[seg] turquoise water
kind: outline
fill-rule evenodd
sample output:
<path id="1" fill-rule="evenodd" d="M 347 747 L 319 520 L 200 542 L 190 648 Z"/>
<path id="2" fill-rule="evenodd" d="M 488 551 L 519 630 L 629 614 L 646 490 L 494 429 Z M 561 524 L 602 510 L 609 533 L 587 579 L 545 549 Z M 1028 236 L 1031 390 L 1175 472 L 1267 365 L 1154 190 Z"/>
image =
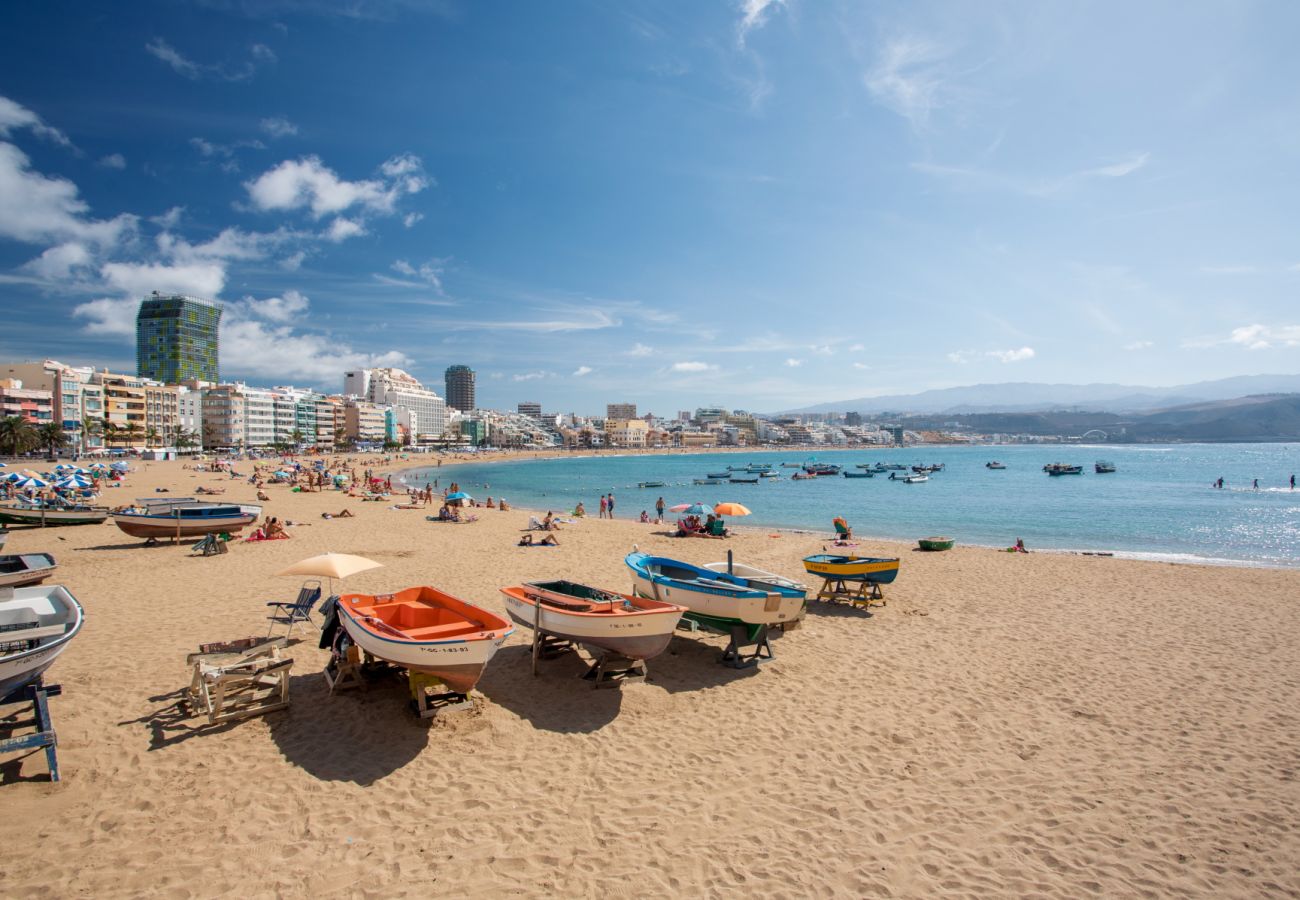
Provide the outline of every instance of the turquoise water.
<path id="1" fill-rule="evenodd" d="M 835 450 L 599 457 L 478 464 L 407 472 L 408 482 L 422 485 L 426 479 L 453 479 L 477 498 L 506 496 L 515 506 L 570 511 L 579 499 L 594 517 L 601 493 L 615 492 L 617 518 L 636 518 L 662 495 L 667 503 L 736 501 L 754 512 L 733 525 L 830 531 L 832 516 L 844 515 L 858 536 L 910 540 L 931 535 L 949 535 L 966 544 L 1006 546 L 1021 536 L 1029 548 L 1108 551 L 1118 555 L 1228 563 L 1300 566 L 1300 491 L 1288 490 L 1291 473 L 1300 474 L 1300 444 L 1207 444 L 1121 447 L 1069 446 L 926 447 L 903 450 Z M 856 463 L 946 464 L 928 483 L 907 485 L 879 474 L 870 479 L 846 479 L 839 476 L 790 481 L 791 468 L 779 469 L 783 478 L 752 484 L 693 485 L 692 479 L 750 462 L 799 463 L 813 456 L 820 461 L 851 467 Z M 1085 466 L 1084 475 L 1049 477 L 1041 467 L 1056 460 Z M 1093 463 L 1100 458 L 1116 463 L 1115 474 L 1093 474 Z M 664 488 L 638 489 L 639 481 L 664 481 Z M 984 468 L 989 460 L 1006 462 L 1005 471 Z M 1222 490 L 1210 487 L 1221 476 L 1227 482 Z"/>

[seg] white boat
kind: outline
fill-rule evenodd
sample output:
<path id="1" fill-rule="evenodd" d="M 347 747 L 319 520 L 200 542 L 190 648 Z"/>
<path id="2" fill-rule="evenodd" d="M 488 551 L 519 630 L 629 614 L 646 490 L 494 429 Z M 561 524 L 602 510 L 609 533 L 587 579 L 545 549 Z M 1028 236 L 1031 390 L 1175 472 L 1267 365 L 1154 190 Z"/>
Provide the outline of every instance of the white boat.
<path id="1" fill-rule="evenodd" d="M 0 699 L 35 681 L 48 669 L 82 627 L 84 616 L 81 606 L 64 586 L 58 585 L 0 589 Z"/>
<path id="2" fill-rule="evenodd" d="M 261 513 L 261 506 L 196 500 L 192 498 L 163 499 L 138 499 L 135 506 L 112 512 L 113 521 L 125 534 L 150 539 L 201 536 L 211 533 L 236 533 L 255 522 Z"/>
<path id="3" fill-rule="evenodd" d="M 13 587 L 20 587 L 39 584 L 53 574 L 58 565 L 50 554 L 39 553 L 35 554 L 5 555 L 0 556 L 0 588 Z"/>
<path id="4" fill-rule="evenodd" d="M 915 474 L 909 475 L 902 479 L 905 483 L 910 484 L 923 483 L 928 482 L 929 478 L 927 474 Z"/>
<path id="5" fill-rule="evenodd" d="M 751 566 L 739 563 L 729 563 L 725 561 L 705 563 L 702 568 L 719 573 L 726 573 L 749 582 L 756 588 L 760 585 L 777 586 L 784 589 L 806 591 L 806 586 L 795 580 Z"/>
<path id="6" fill-rule="evenodd" d="M 760 587 L 751 587 L 740 577 L 706 569 L 676 560 L 634 552 L 625 557 L 625 564 L 633 571 L 633 594 L 663 602 L 678 604 L 687 608 L 684 617 L 701 625 L 726 633 L 734 626 L 744 626 L 749 639 L 757 637 L 763 626 L 776 625 L 794 621 L 803 614 L 806 600 L 804 591 L 765 584 Z"/>
<path id="7" fill-rule="evenodd" d="M 542 632 L 635 660 L 651 659 L 661 653 L 668 645 L 685 608 L 674 604 L 589 587 L 581 584 L 561 580 L 546 582 L 534 582 L 500 589 L 505 598 L 507 612 L 514 621 L 531 629 L 536 623 Z"/>

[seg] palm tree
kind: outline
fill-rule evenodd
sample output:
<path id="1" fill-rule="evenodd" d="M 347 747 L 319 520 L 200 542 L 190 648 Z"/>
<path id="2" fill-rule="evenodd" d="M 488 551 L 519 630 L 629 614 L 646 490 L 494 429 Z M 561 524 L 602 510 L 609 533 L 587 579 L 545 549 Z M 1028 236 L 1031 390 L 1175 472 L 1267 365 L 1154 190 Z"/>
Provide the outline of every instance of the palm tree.
<path id="1" fill-rule="evenodd" d="M 43 424 L 36 429 L 36 435 L 40 445 L 47 449 L 51 460 L 57 459 L 57 450 L 69 443 L 68 439 L 60 423 L 51 422 Z"/>
<path id="2" fill-rule="evenodd" d="M 195 445 L 197 436 L 194 432 L 187 430 L 177 425 L 174 437 L 176 449 L 187 449 Z"/>
<path id="3" fill-rule="evenodd" d="M 334 429 L 333 441 L 335 448 L 342 448 L 349 444 L 346 428 L 341 426 Z"/>
<path id="4" fill-rule="evenodd" d="M 114 423 L 110 421 L 106 421 L 102 429 L 106 446 L 111 449 L 117 439 L 118 430 L 118 426 Z"/>
<path id="5" fill-rule="evenodd" d="M 84 417 L 81 423 L 80 432 L 82 449 L 81 451 L 84 456 L 88 448 L 89 439 L 95 435 L 103 433 L 104 423 L 102 419 L 88 417 Z"/>
<path id="6" fill-rule="evenodd" d="M 36 445 L 38 439 L 34 429 L 29 421 L 19 416 L 8 416 L 0 420 L 0 449 L 4 449 L 11 455 L 17 456 Z"/>
<path id="7" fill-rule="evenodd" d="M 300 448 L 304 440 L 305 434 L 299 429 L 295 428 L 290 434 L 290 438 L 294 444 L 296 449 Z"/>
<path id="8" fill-rule="evenodd" d="M 145 431 L 146 447 L 152 447 L 154 443 L 158 441 L 161 436 L 158 430 L 153 426 L 149 426 Z"/>

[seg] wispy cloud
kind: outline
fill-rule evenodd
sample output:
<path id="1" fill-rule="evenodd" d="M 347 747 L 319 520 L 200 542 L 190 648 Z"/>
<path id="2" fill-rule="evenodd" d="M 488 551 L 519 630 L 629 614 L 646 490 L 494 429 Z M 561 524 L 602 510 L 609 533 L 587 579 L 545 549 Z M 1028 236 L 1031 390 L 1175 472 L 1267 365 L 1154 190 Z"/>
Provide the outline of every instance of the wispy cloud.
<path id="1" fill-rule="evenodd" d="M 762 28 L 768 20 L 769 11 L 785 7 L 787 0 L 740 0 L 739 9 L 741 16 L 737 26 L 737 42 L 740 47 L 745 47 L 747 38 L 751 31 Z"/>
<path id="2" fill-rule="evenodd" d="M 1127 176 L 1145 167 L 1151 154 L 1143 152 L 1117 163 L 1083 169 L 1057 176 L 1040 176 L 1017 173 L 1003 173 L 971 166 L 949 165 L 922 161 L 910 163 L 910 168 L 920 173 L 944 179 L 962 187 L 979 190 L 1001 190 L 1040 198 L 1054 195 L 1076 184 L 1100 178 L 1114 179 Z"/>
<path id="3" fill-rule="evenodd" d="M 1200 271 L 1207 274 L 1225 275 L 1244 274 L 1253 274 L 1259 272 L 1259 268 L 1252 265 L 1225 265 L 1221 266 L 1201 266 Z"/>
<path id="4" fill-rule="evenodd" d="M 626 351 L 626 355 L 633 357 L 647 357 L 652 356 L 655 352 L 653 348 L 644 344 L 637 342 L 630 350 Z"/>
<path id="5" fill-rule="evenodd" d="M 1140 351 L 1154 347 L 1154 342 L 1149 340 L 1138 340 L 1122 346 L 1125 351 Z"/>
<path id="6" fill-rule="evenodd" d="M 35 113 L 7 97 L 0 96 L 0 137 L 9 137 L 12 131 L 19 129 L 27 129 L 40 138 L 46 139 L 65 147 L 72 147 L 71 141 L 62 131 L 47 124 Z"/>
<path id="7" fill-rule="evenodd" d="M 870 366 L 864 363 L 859 362 L 855 362 L 851 364 L 853 368 L 861 370 L 867 370 L 871 368 Z"/>
<path id="8" fill-rule="evenodd" d="M 583 365 L 578 367 L 572 374 L 575 377 L 583 377 L 593 372 L 595 370 L 588 366 Z"/>
<path id="9" fill-rule="evenodd" d="M 787 358 L 784 364 L 788 367 L 795 368 L 799 367 L 803 365 L 803 360 L 795 358 Z"/>
<path id="10" fill-rule="evenodd" d="M 148 53 L 167 65 L 178 74 L 191 80 L 208 79 L 235 82 L 249 80 L 255 75 L 259 67 L 277 61 L 274 52 L 264 44 L 256 43 L 250 45 L 248 59 L 238 62 L 224 62 L 213 64 L 198 63 L 185 56 L 161 37 L 156 37 L 144 46 Z"/>
<path id="11" fill-rule="evenodd" d="M 699 361 L 685 361 L 674 363 L 671 367 L 671 371 L 682 373 L 698 373 L 715 369 L 718 367 Z"/>
<path id="12" fill-rule="evenodd" d="M 417 267 L 404 259 L 398 259 L 390 266 L 393 270 L 410 277 L 419 277 L 423 283 L 417 282 L 404 282 L 417 287 L 432 286 L 440 295 L 444 293 L 442 280 L 442 276 L 449 259 L 434 258 L 421 264 Z"/>
<path id="13" fill-rule="evenodd" d="M 277 117 L 263 118 L 260 122 L 260 129 L 272 138 L 276 139 L 299 135 L 299 127 L 285 117 Z"/>
<path id="14" fill-rule="evenodd" d="M 549 373 L 542 371 L 534 371 L 536 372 L 521 373 L 513 375 L 512 380 L 516 382 L 523 382 L 543 379 L 549 376 Z"/>
<path id="15" fill-rule="evenodd" d="M 1005 364 L 1019 362 L 1034 358 L 1036 354 L 1032 348 L 1026 346 L 1017 349 L 1005 350 L 994 350 L 981 352 L 970 350 L 961 350 L 948 353 L 945 357 L 951 362 L 964 365 L 983 359 L 993 359 Z"/>
<path id="16" fill-rule="evenodd" d="M 890 39 L 878 51 L 875 64 L 864 77 L 865 86 L 877 102 L 908 120 L 914 128 L 921 129 L 928 125 L 932 112 L 947 102 L 947 78 L 943 64 L 951 55 L 951 48 L 931 39 L 911 36 Z"/>
<path id="17" fill-rule="evenodd" d="M 124 170 L 126 167 L 126 159 L 121 153 L 114 153 L 105 156 L 98 160 L 97 165 L 102 168 L 117 170 Z"/>
<path id="18" fill-rule="evenodd" d="M 1300 325 L 1271 325 L 1253 324 L 1233 329 L 1226 337 L 1191 340 L 1183 343 L 1184 348 L 1198 349 L 1224 345 L 1233 345 L 1252 350 L 1259 350 L 1300 347 Z"/>

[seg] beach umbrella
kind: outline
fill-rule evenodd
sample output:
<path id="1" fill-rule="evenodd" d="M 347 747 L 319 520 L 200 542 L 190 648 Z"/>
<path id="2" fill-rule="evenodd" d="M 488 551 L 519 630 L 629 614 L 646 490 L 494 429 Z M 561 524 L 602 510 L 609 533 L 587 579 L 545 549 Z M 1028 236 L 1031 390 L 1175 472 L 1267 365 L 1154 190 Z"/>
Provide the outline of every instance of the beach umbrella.
<path id="1" fill-rule="evenodd" d="M 716 505 L 713 510 L 714 513 L 721 516 L 745 516 L 751 514 L 750 510 L 741 504 L 730 502 L 724 502 Z"/>
<path id="2" fill-rule="evenodd" d="M 46 488 L 50 486 L 50 482 L 38 477 L 32 476 L 21 477 L 18 481 L 13 482 L 16 487 L 21 488 Z"/>
<path id="3" fill-rule="evenodd" d="M 446 501 L 463 501 L 472 500 L 473 498 L 465 492 L 457 491 L 446 496 Z"/>
<path id="4" fill-rule="evenodd" d="M 669 507 L 669 511 L 676 513 L 680 513 L 685 511 L 690 508 L 692 504 L 682 503 L 684 504 L 679 504 Z"/>
<path id="5" fill-rule="evenodd" d="M 698 502 L 687 507 L 684 511 L 687 515 L 706 516 L 713 513 L 713 509 L 706 505 Z"/>
<path id="6" fill-rule="evenodd" d="M 91 481 L 73 475 L 60 479 L 53 483 L 55 487 L 62 490 L 71 489 L 83 489 L 91 487 Z"/>
<path id="7" fill-rule="evenodd" d="M 357 573 L 384 566 L 383 564 L 355 555 L 336 553 L 327 553 L 302 560 L 277 573 L 277 576 L 308 576 L 325 577 L 330 580 L 330 593 L 333 594 L 332 585 L 333 579 L 343 579 Z"/>

